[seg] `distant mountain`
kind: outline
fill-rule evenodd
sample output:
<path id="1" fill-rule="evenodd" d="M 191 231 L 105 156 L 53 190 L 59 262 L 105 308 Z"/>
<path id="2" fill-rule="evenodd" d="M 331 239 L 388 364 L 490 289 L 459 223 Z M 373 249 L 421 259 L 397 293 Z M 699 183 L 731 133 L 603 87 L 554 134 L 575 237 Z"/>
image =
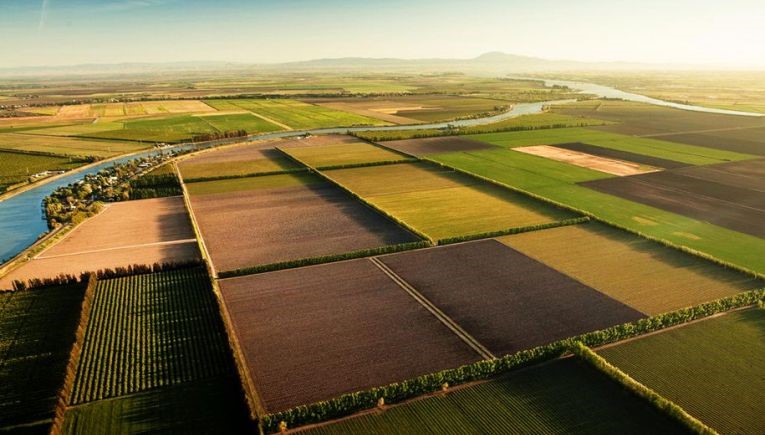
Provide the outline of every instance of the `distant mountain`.
<path id="1" fill-rule="evenodd" d="M 471 59 L 427 58 L 423 59 L 375 58 L 354 57 L 318 59 L 303 61 L 268 64 L 246 64 L 242 63 L 194 61 L 184 62 L 156 63 L 87 64 L 64 66 L 48 66 L 5 68 L 0 68 L 0 77 L 56 76 L 132 75 L 180 72 L 240 71 L 263 72 L 285 71 L 283 72 L 328 71 L 344 72 L 349 71 L 399 72 L 459 72 L 479 74 L 506 74 L 532 72 L 552 72 L 582 70 L 657 69 L 673 68 L 667 65 L 624 63 L 620 62 L 608 63 L 594 63 L 564 60 L 554 60 L 496 52 L 490 52 Z M 676 65 L 675 68 L 688 67 Z"/>

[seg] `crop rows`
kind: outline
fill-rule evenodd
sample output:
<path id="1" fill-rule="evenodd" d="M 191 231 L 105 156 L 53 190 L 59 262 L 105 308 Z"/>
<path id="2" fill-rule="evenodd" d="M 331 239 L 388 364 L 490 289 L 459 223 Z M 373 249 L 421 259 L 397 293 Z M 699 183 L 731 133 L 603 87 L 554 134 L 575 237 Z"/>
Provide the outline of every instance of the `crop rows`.
<path id="1" fill-rule="evenodd" d="M 100 281 L 97 287 L 71 400 L 72 404 L 76 404 L 214 376 L 227 373 L 231 364 L 227 352 L 227 343 L 210 285 L 203 269 L 187 269 Z"/>

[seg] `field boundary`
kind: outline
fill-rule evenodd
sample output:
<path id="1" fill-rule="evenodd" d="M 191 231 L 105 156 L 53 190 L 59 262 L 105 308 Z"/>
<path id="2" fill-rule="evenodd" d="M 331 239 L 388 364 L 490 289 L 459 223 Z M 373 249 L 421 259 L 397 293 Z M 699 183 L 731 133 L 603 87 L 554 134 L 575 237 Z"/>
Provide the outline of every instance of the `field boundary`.
<path id="1" fill-rule="evenodd" d="M 360 202 L 393 222 L 400 227 L 424 240 L 428 241 L 431 245 L 436 243 L 431 237 L 410 225 L 404 221 L 371 203 L 348 187 L 337 181 L 328 175 L 297 158 L 291 155 L 280 147 L 275 147 L 275 149 L 281 152 L 286 156 L 302 166 L 306 167 L 309 171 L 318 175 L 322 178 L 341 189 Z"/>
<path id="2" fill-rule="evenodd" d="M 416 163 L 420 159 L 401 156 L 406 157 L 398 160 L 388 160 L 372 162 L 362 162 L 358 163 L 342 164 L 321 166 L 317 166 L 315 169 L 320 171 L 325 170 L 346 169 L 367 167 L 382 166 L 398 164 L 411 163 Z"/>
<path id="3" fill-rule="evenodd" d="M 590 218 L 596 221 L 654 242 L 706 260 L 722 267 L 735 270 L 751 276 L 755 278 L 765 279 L 765 274 L 740 266 L 737 264 L 725 261 L 707 253 L 657 237 L 651 236 L 640 231 L 629 228 L 602 218 L 590 212 L 552 200 L 541 195 L 513 186 L 495 180 L 481 175 L 433 160 L 429 158 L 425 157 L 423 161 L 473 177 L 510 190 L 547 203 L 568 211 L 574 212 Z"/>
<path id="4" fill-rule="evenodd" d="M 547 223 L 521 227 L 514 227 L 503 230 L 459 236 L 447 238 L 439 239 L 436 244 L 440 246 L 477 240 L 492 238 L 508 235 L 516 234 L 533 231 L 548 229 L 585 223 L 592 219 L 588 216 L 581 216 L 581 217 L 566 219 Z"/>
<path id="5" fill-rule="evenodd" d="M 648 403 L 660 412 L 677 421 L 694 433 L 710 435 L 715 435 L 719 433 L 708 426 L 678 405 L 636 380 L 620 369 L 610 363 L 604 358 L 593 351 L 582 343 L 578 341 L 571 346 L 570 351 L 598 371 Z"/>
<path id="6" fill-rule="evenodd" d="M 271 263 L 225 271 L 219 273 L 217 278 L 224 279 L 257 274 L 281 270 L 329 263 L 368 257 L 405 251 L 422 248 L 430 247 L 433 245 L 425 241 L 421 241 L 410 242 L 373 248 L 357 250 L 344 253 L 313 257 L 309 257 L 281 262 Z"/>
<path id="7" fill-rule="evenodd" d="M 53 435 L 58 435 L 62 433 L 66 410 L 69 406 L 79 365 L 81 355 L 85 339 L 85 335 L 89 322 L 90 314 L 98 280 L 95 274 L 92 273 L 88 275 L 88 282 L 86 286 L 82 303 L 80 315 L 75 335 L 75 340 L 72 346 L 66 369 L 64 383 L 59 391 L 52 426 L 50 432 Z"/>
<path id="8" fill-rule="evenodd" d="M 765 297 L 765 288 L 745 292 L 710 302 L 658 315 L 564 339 L 490 360 L 483 360 L 454 369 L 449 369 L 396 383 L 347 394 L 328 400 L 299 406 L 280 412 L 260 416 L 260 425 L 268 433 L 277 432 L 281 422 L 293 427 L 314 423 L 346 416 L 377 406 L 378 400 L 382 398 L 388 403 L 396 403 L 442 389 L 443 384 L 456 385 L 490 378 L 496 375 L 570 354 L 572 345 L 578 341 L 587 346 L 599 346 L 657 331 L 734 309 L 759 304 Z"/>
<path id="9" fill-rule="evenodd" d="M 491 352 L 476 339 L 467 332 L 452 319 L 430 301 L 415 288 L 376 257 L 372 257 L 368 260 L 384 273 L 395 283 L 432 314 L 464 342 L 483 358 L 488 360 L 497 358 Z"/>
<path id="10" fill-rule="evenodd" d="M 193 210 L 190 199 L 190 195 L 187 188 L 182 175 L 178 167 L 177 162 L 173 161 L 172 164 L 182 190 L 182 194 L 185 206 L 199 247 L 202 258 L 208 268 L 209 274 L 214 279 L 218 278 L 215 268 L 204 240 Z"/>
<path id="11" fill-rule="evenodd" d="M 291 168 L 293 169 L 288 169 L 273 171 L 256 172 L 252 173 L 232 175 L 226 175 L 207 177 L 194 177 L 185 179 L 185 183 L 194 183 L 216 181 L 245 178 L 251 178 L 263 176 L 280 175 L 296 173 L 308 172 L 308 168 Z"/>

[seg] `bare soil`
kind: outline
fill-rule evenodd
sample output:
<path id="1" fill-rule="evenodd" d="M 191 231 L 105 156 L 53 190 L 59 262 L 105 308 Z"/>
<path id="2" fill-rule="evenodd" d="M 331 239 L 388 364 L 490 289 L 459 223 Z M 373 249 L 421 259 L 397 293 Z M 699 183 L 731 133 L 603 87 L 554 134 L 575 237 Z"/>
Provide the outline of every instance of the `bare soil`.
<path id="1" fill-rule="evenodd" d="M 437 137 L 433 138 L 407 139 L 406 140 L 384 141 L 383 146 L 412 155 L 421 156 L 428 154 L 432 154 L 465 151 L 472 151 L 495 148 L 494 146 L 487 143 L 469 139 L 462 137 Z"/>
<path id="2" fill-rule="evenodd" d="M 674 169 L 687 166 L 687 164 L 670 160 L 623 151 L 577 142 L 572 143 L 556 144 L 555 147 L 581 152 L 597 156 L 642 164 L 665 169 Z"/>
<path id="3" fill-rule="evenodd" d="M 562 162 L 618 176 L 625 176 L 657 171 L 658 169 L 651 167 L 647 167 L 636 163 L 597 156 L 577 151 L 545 145 L 535 145 L 537 146 L 519 147 L 513 148 L 514 151 L 521 152 Z"/>
<path id="4" fill-rule="evenodd" d="M 497 356 L 505 355 L 565 338 L 642 318 L 644 314 L 522 254 L 494 240 L 480 241 L 389 255 L 378 257 L 387 265 Z"/>
<path id="5" fill-rule="evenodd" d="M 346 393 L 388 384 L 448 368 L 452 368 L 478 360 L 478 355 L 367 259 L 349 261 L 221 280 L 221 290 L 249 370 L 267 410 L 272 413 L 298 405 L 327 399 Z"/>

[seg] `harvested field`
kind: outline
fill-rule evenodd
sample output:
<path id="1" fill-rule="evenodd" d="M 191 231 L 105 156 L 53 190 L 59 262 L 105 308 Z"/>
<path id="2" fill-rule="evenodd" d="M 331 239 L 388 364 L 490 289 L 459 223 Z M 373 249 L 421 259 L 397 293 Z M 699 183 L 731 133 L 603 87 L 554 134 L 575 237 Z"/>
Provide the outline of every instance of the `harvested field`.
<path id="1" fill-rule="evenodd" d="M 723 268 L 679 251 L 597 223 L 588 223 L 502 237 L 497 240 L 607 295 L 649 315 L 654 315 L 706 302 L 756 288 L 765 287 L 765 283 L 746 275 Z"/>
<path id="2" fill-rule="evenodd" d="M 0 288 L 8 288 L 13 280 L 52 277 L 62 273 L 73 274 L 135 264 L 151 264 L 155 262 L 182 262 L 200 258 L 193 232 L 181 197 L 172 197 L 122 202 L 111 204 L 99 214 L 87 220 L 68 234 L 60 241 L 44 251 L 35 258 L 0 279 Z"/>
<path id="3" fill-rule="evenodd" d="M 765 310 L 758 307 L 743 311 L 738 311 L 599 350 L 599 354 L 637 380 L 685 409 L 689 413 L 721 433 L 728 434 L 765 434 L 765 376 Z"/>
<path id="4" fill-rule="evenodd" d="M 396 164 L 392 165 L 325 171 L 328 176 L 357 193 L 373 204 L 436 240 L 448 237 L 481 233 L 540 224 L 573 217 L 573 214 L 473 178 L 425 164 Z"/>
<path id="5" fill-rule="evenodd" d="M 395 124 L 413 124 L 421 122 L 415 119 L 398 116 L 388 111 L 378 109 L 379 102 L 370 103 L 372 104 L 357 103 L 346 101 L 336 101 L 334 99 L 309 100 L 321 106 L 337 110 L 353 113 L 358 115 L 377 119 Z"/>
<path id="6" fill-rule="evenodd" d="M 6 133 L 0 135 L 0 148 L 15 150 L 59 154 L 63 156 L 83 156 L 110 157 L 122 154 L 131 153 L 149 148 L 150 144 L 145 144 L 105 140 L 97 140 L 74 138 L 58 136 L 48 136 L 43 133 L 37 134 L 26 134 Z"/>
<path id="7" fill-rule="evenodd" d="M 618 176 L 625 176 L 659 171 L 653 167 L 625 161 L 606 158 L 571 150 L 545 145 L 536 145 L 538 146 L 520 147 L 513 148 L 514 151 L 521 152 L 542 157 L 575 165 Z"/>
<path id="8" fill-rule="evenodd" d="M 402 434 L 460 435 L 541 433 L 622 434 L 668 433 L 686 433 L 685 429 L 638 398 L 625 392 L 621 387 L 590 367 L 572 358 L 537 366 L 504 376 L 496 380 L 390 408 L 381 413 L 372 413 L 307 430 L 303 433 L 314 435 L 357 434 L 380 435 L 395 433 Z"/>
<path id="9" fill-rule="evenodd" d="M 195 215 L 216 268 L 220 271 L 224 271 L 262 264 L 351 251 L 418 240 L 415 236 L 353 199 L 343 191 L 313 175 L 303 174 L 288 174 L 210 182 L 192 183 L 188 186 Z"/>
<path id="10" fill-rule="evenodd" d="M 283 151 L 310 166 L 317 167 L 366 163 L 401 161 L 409 160 L 410 158 L 401 154 L 360 140 L 353 141 L 355 142 L 323 145 L 309 145 L 301 144 L 297 146 L 280 147 Z"/>
<path id="11" fill-rule="evenodd" d="M 78 285 L 11 292 L 0 292 L 0 433 L 49 433 L 59 392 L 63 385 L 71 347 L 74 342 L 84 294 L 84 286 Z"/>
<path id="12" fill-rule="evenodd" d="M 443 153 L 461 151 L 473 151 L 493 148 L 493 146 L 487 143 L 461 137 L 444 137 L 385 141 L 384 146 L 410 155 L 421 156 L 428 154 Z"/>
<path id="13" fill-rule="evenodd" d="M 684 215 L 765 239 L 765 159 L 744 163 L 746 174 L 738 175 L 738 162 L 715 165 L 707 167 L 687 168 L 629 177 L 599 180 L 582 183 L 588 188 L 680 214 Z M 706 176 L 712 174 L 712 180 Z"/>
<path id="14" fill-rule="evenodd" d="M 388 266 L 497 356 L 512 353 L 583 333 L 600 329 L 646 317 L 643 313 L 611 298 L 494 240 L 473 242 L 378 257 Z"/>
<path id="15" fill-rule="evenodd" d="M 224 176 L 236 176 L 298 168 L 297 164 L 280 152 L 272 148 L 278 141 L 269 141 L 261 143 L 249 143 L 203 152 L 179 162 L 178 166 L 185 179 Z"/>
<path id="16" fill-rule="evenodd" d="M 455 367 L 480 359 L 478 355 L 366 258 L 322 265 L 221 280 L 221 290 L 249 371 L 267 411 L 272 412 L 337 396 L 341 394 L 399 381 L 443 369 Z"/>
<path id="17" fill-rule="evenodd" d="M 555 148 L 562 148 L 589 154 L 601 157 L 626 161 L 666 169 L 674 169 L 687 166 L 689 165 L 680 162 L 624 151 L 576 142 L 570 143 L 555 144 Z"/>

